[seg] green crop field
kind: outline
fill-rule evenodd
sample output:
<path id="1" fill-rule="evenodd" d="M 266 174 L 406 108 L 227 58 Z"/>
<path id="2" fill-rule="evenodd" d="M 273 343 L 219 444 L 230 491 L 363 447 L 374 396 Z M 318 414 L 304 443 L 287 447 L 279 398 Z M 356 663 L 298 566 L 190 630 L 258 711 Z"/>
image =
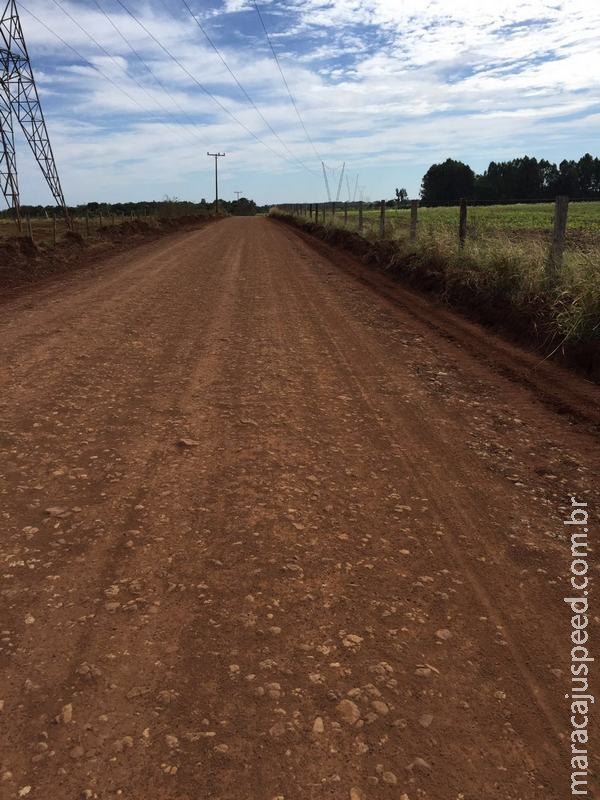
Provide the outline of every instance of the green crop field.
<path id="1" fill-rule="evenodd" d="M 468 224 L 471 229 L 506 231 L 514 230 L 543 232 L 552 230 L 554 203 L 536 203 L 487 206 L 472 206 L 468 208 Z M 568 230 L 594 231 L 600 233 L 600 202 L 572 202 L 569 207 Z M 425 227 L 450 227 L 458 225 L 459 207 L 424 207 L 418 209 L 419 223 Z M 410 209 L 404 207 L 400 209 L 386 209 L 386 217 L 391 227 L 409 227 Z M 378 222 L 380 213 L 378 209 L 370 209 L 365 211 L 364 215 L 371 225 Z M 358 214 L 354 210 L 349 213 L 349 220 L 354 221 Z M 338 210 L 337 216 L 343 219 L 343 211 Z"/>

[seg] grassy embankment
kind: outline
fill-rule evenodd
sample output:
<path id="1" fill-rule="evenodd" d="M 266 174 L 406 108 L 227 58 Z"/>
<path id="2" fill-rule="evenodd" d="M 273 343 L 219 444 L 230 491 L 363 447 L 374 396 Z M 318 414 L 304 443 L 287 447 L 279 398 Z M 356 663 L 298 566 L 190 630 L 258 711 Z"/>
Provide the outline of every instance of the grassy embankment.
<path id="1" fill-rule="evenodd" d="M 468 238 L 463 251 L 458 248 L 458 207 L 420 208 L 418 214 L 418 234 L 416 242 L 410 242 L 410 208 L 386 209 L 386 240 L 397 248 L 397 256 L 388 266 L 419 285 L 421 276 L 427 278 L 424 282 L 455 304 L 480 302 L 498 309 L 506 308 L 508 314 L 528 320 L 531 325 L 539 329 L 540 337 L 560 348 L 564 343 L 600 341 L 600 202 L 570 203 L 567 238 L 563 266 L 555 281 L 549 281 L 547 269 L 552 231 L 553 203 L 468 207 Z M 379 239 L 379 210 L 369 210 L 364 213 L 363 237 L 373 243 Z M 334 219 L 327 213 L 324 224 L 328 228 L 344 228 L 344 211 L 339 206 Z M 350 209 L 346 228 L 351 231 L 357 230 L 358 212 Z"/>

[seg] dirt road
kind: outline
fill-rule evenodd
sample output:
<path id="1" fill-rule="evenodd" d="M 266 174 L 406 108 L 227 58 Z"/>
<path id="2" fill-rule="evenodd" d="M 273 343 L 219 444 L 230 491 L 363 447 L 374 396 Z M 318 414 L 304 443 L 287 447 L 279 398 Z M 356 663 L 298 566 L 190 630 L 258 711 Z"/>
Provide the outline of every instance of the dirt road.
<path id="1" fill-rule="evenodd" d="M 570 611 L 561 599 L 569 594 L 571 551 L 563 521 L 571 494 L 588 503 L 592 520 L 600 514 L 598 441 L 588 424 L 552 410 L 532 388 L 516 383 L 437 322 L 434 329 L 423 316 L 423 304 L 400 290 L 398 304 L 374 292 L 294 233 L 267 219 L 231 219 L 144 247 L 0 305 L 1 674 L 2 798 L 134 800 L 424 800 L 557 800 L 570 796 Z M 593 388 L 556 371 L 556 392 L 584 396 L 594 414 Z M 590 768 L 598 771 L 599 709 L 590 716 Z M 590 647 L 600 653 L 597 610 L 590 628 Z"/>

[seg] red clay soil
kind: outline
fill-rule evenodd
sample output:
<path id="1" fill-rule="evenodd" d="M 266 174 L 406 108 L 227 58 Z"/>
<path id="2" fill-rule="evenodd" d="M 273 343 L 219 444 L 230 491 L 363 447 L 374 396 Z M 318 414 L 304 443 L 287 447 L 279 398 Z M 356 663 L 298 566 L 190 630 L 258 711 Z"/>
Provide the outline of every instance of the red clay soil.
<path id="1" fill-rule="evenodd" d="M 386 297 L 291 230 L 264 219 L 234 218 L 150 244 L 33 290 L 0 305 L 0 475 L 2 479 L 0 717 L 3 733 L 0 797 L 35 800 L 407 800 L 561 800 L 570 795 L 570 611 L 561 598 L 570 595 L 570 546 L 563 521 L 572 495 L 588 503 L 594 532 L 600 510 L 599 397 L 596 387 L 546 364 L 541 389 L 518 351 L 486 335 L 479 340 L 449 313 L 410 298 Z M 558 414 L 545 393 L 552 383 L 552 396 L 581 414 Z M 600 732 L 595 709 L 590 716 L 590 741 L 597 743 Z M 592 611 L 590 641 L 599 642 L 598 615 Z M 590 769 L 598 771 L 598 747 L 591 743 Z"/>
<path id="2" fill-rule="evenodd" d="M 22 289 L 64 273 L 87 267 L 93 267 L 97 260 L 146 241 L 151 241 L 175 231 L 197 229 L 213 221 L 213 217 L 199 216 L 183 216 L 172 218 L 162 218 L 151 223 L 140 219 L 132 219 L 116 225 L 107 225 L 94 230 L 92 238 L 87 238 L 74 231 L 69 231 L 60 238 L 55 247 L 46 242 L 39 243 L 26 236 L 0 237 L 0 297 L 9 293 L 14 295 Z"/>

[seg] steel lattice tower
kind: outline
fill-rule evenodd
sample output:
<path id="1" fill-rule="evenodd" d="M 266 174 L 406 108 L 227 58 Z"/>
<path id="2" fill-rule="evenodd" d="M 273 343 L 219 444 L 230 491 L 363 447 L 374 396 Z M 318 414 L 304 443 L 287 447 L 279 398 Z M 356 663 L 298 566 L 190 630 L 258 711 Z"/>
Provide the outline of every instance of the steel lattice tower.
<path id="1" fill-rule="evenodd" d="M 15 0 L 8 0 L 0 21 L 0 136 L 2 147 L 0 151 L 0 183 L 3 195 L 9 207 L 13 209 L 19 226 L 21 225 L 20 205 L 13 122 L 18 121 L 56 201 L 68 217 L 67 209 L 46 126 Z"/>

